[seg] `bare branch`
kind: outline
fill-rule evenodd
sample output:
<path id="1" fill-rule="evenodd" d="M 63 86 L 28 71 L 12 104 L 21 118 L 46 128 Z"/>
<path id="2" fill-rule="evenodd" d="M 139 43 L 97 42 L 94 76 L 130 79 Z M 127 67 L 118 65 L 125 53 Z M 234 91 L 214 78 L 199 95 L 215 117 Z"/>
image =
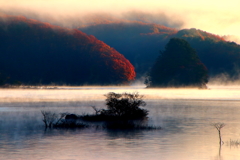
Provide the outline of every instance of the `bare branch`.
<path id="1" fill-rule="evenodd" d="M 218 131 L 219 137 L 219 141 L 220 147 L 223 143 L 221 135 L 221 129 L 226 125 L 223 123 L 212 123 L 211 126 L 214 126 Z"/>
<path id="2" fill-rule="evenodd" d="M 219 132 L 225 125 L 224 123 L 223 123 L 212 123 L 211 125 L 215 127 Z"/>

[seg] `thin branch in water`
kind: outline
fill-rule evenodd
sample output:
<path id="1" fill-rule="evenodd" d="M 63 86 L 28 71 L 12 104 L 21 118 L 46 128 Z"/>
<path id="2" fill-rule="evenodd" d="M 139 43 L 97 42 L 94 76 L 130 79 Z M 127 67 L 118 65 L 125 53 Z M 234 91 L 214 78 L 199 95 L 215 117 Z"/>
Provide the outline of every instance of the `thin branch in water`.
<path id="1" fill-rule="evenodd" d="M 211 125 L 215 127 L 217 129 L 219 136 L 219 143 L 221 146 L 224 142 L 222 140 L 221 133 L 221 129 L 226 125 L 223 123 L 212 123 Z"/>

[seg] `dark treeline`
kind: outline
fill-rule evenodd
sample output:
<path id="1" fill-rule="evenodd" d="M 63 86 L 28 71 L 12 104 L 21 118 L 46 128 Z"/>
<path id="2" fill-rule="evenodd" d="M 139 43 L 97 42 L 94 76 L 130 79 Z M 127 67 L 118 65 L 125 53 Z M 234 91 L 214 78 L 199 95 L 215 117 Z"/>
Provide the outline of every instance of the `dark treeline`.
<path id="1" fill-rule="evenodd" d="M 91 34 L 102 40 L 114 48 L 128 58 L 135 67 L 138 77 L 140 77 L 147 72 L 148 72 L 153 65 L 159 55 L 159 51 L 164 51 L 164 46 L 168 43 L 170 39 L 175 37 L 185 39 L 196 51 L 201 61 L 205 64 L 209 71 L 210 76 L 219 75 L 217 74 L 225 73 L 229 74 L 230 77 L 233 78 L 239 73 L 237 68 L 240 63 L 240 45 L 233 42 L 228 42 L 219 36 L 195 29 L 176 30 L 159 25 L 148 23 L 143 23 L 134 21 L 136 22 L 120 23 L 102 24 L 90 26 L 83 28 L 79 28 L 87 34 Z"/>
<path id="2" fill-rule="evenodd" d="M 175 36 L 180 37 L 188 41 L 192 47 L 196 50 L 199 56 L 202 61 L 207 67 L 211 76 L 223 73 L 227 73 L 233 79 L 238 76 L 239 72 L 238 68 L 240 63 L 240 45 L 239 45 L 234 42 L 228 42 L 223 39 L 220 37 L 200 30 L 193 29 L 189 29 L 185 30 L 180 30 Z"/>
<path id="3" fill-rule="evenodd" d="M 208 79 L 208 71 L 205 65 L 201 61 L 198 56 L 196 52 L 190 45 L 186 40 L 178 38 L 172 38 L 167 44 L 164 51 L 160 53 L 160 54 L 155 63 L 151 69 L 145 83 L 146 83 L 148 87 L 190 87 L 207 88 L 206 83 L 207 85 Z"/>
<path id="4" fill-rule="evenodd" d="M 160 49 L 163 49 L 167 42 L 166 39 L 171 35 L 177 32 L 177 30 L 160 25 L 144 23 L 140 22 L 128 23 L 121 22 L 119 23 L 101 24 L 80 28 L 80 30 L 88 34 L 96 36 L 99 39 L 110 45 L 116 49 L 116 50 L 122 54 L 134 65 L 137 75 L 140 76 L 150 69 L 158 56 Z"/>
<path id="5" fill-rule="evenodd" d="M 96 84 L 107 85 L 112 84 L 127 83 L 135 78 L 135 73 L 133 65 L 122 55 L 114 49 L 97 39 L 93 36 L 89 36 L 78 30 L 59 27 L 45 23 L 19 16 L 10 16 L 2 15 L 0 18 L 0 73 L 1 83 L 8 83 L 12 84 L 16 83 L 31 84 L 49 84 L 53 83 L 62 84 L 80 85 L 85 84 Z"/>

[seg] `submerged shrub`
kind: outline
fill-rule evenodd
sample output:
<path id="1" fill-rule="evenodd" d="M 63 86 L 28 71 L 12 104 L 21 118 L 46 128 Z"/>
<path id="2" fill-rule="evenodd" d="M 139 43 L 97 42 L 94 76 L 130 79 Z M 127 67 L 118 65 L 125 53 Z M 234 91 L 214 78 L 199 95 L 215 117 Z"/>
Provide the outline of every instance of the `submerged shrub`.
<path id="1" fill-rule="evenodd" d="M 83 128 L 88 127 L 88 125 L 77 121 L 78 120 L 78 116 L 74 114 L 63 113 L 59 113 L 59 114 L 49 111 L 41 111 L 41 112 L 43 116 L 43 121 L 45 125 L 45 128 Z"/>
<path id="2" fill-rule="evenodd" d="M 53 125 L 57 124 L 65 117 L 67 113 L 62 113 L 58 114 L 50 111 L 41 111 L 41 112 L 43 116 L 43 121 L 45 125 L 45 129 L 46 128 L 50 127 L 49 128 L 53 127 Z"/>

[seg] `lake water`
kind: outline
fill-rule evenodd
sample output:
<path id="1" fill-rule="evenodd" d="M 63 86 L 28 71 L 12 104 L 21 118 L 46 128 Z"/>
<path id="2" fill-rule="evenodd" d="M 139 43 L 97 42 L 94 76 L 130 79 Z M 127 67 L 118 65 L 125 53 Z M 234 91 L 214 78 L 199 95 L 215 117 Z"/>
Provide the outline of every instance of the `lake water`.
<path id="1" fill-rule="evenodd" d="M 210 90 L 188 89 L 145 89 L 142 87 L 137 86 L 135 87 L 64 87 L 57 89 L 0 89 L 0 159 L 5 160 L 95 160 L 182 160 L 235 160 L 240 159 L 240 145 L 229 143 L 230 139 L 236 142 L 240 139 L 240 87 L 236 86 L 209 86 Z M 91 106 L 98 108 L 104 108 L 104 95 L 109 92 L 138 92 L 146 97 L 144 99 L 148 104 L 144 107 L 149 110 L 149 125 L 162 126 L 162 130 L 126 131 L 111 131 L 102 129 L 90 128 L 85 129 L 65 130 L 59 129 L 45 130 L 42 120 L 41 110 L 52 111 L 57 113 L 66 112 L 79 114 L 88 113 L 95 113 Z M 219 122 L 227 124 L 221 131 L 224 143 L 220 148 L 219 144 L 218 131 L 210 124 Z"/>

